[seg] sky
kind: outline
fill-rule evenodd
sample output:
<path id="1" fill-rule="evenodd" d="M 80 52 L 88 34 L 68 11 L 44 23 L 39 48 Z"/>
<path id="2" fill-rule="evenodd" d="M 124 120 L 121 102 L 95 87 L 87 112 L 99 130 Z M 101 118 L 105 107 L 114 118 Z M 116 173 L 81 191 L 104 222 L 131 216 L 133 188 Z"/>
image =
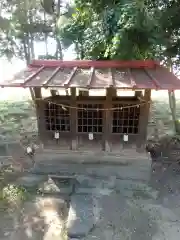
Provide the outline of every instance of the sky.
<path id="1" fill-rule="evenodd" d="M 16 58 L 9 62 L 5 59 L 0 59 L 0 81 L 2 81 L 9 77 L 15 73 L 25 68 L 25 62 L 24 62 Z M 36 44 L 35 42 L 35 58 L 37 59 L 39 55 L 43 55 L 45 52 L 45 44 L 41 42 L 37 42 Z M 48 43 L 48 50 L 49 54 L 54 54 L 56 50 L 56 44 L 54 40 L 50 39 Z M 73 50 L 71 46 L 71 48 L 64 52 L 64 60 L 70 60 L 74 58 L 76 56 L 73 54 Z"/>

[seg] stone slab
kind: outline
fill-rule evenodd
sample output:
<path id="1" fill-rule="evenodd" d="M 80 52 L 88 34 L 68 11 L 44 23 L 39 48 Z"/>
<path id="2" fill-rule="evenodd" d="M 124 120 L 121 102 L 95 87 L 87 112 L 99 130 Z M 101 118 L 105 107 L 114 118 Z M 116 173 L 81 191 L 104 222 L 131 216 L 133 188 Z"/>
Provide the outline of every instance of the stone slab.
<path id="1" fill-rule="evenodd" d="M 72 193 L 73 189 L 73 185 L 72 181 L 69 181 L 69 179 L 64 179 L 64 182 L 63 179 L 55 178 L 49 178 L 48 181 L 45 182 L 42 187 L 42 192 L 45 193 L 51 194 L 54 193 L 65 194 L 70 195 Z"/>
<path id="2" fill-rule="evenodd" d="M 94 225 L 94 216 L 93 211 L 94 213 L 93 204 L 93 196 L 91 195 L 72 195 L 69 212 L 67 220 L 67 232 L 69 237 L 74 238 L 82 237 L 86 236 L 93 227 Z"/>
<path id="3" fill-rule="evenodd" d="M 145 181 L 149 181 L 151 173 L 151 168 L 148 166 L 142 166 L 137 164 L 137 167 L 133 164 L 129 166 L 117 166 L 112 164 L 111 166 L 109 165 L 103 164 L 84 164 L 86 165 L 80 164 L 66 164 L 59 162 L 53 163 L 47 162 L 43 164 L 39 162 L 33 170 L 34 173 L 52 174 L 67 175 L 72 176 L 83 175 L 87 175 L 91 177 L 98 176 L 103 178 L 104 177 L 108 177 L 113 176 L 117 178 L 126 179 Z"/>
<path id="4" fill-rule="evenodd" d="M 19 185 L 23 186 L 24 187 L 36 187 L 40 185 L 41 183 L 42 185 L 42 182 L 46 181 L 47 177 L 47 176 L 38 175 L 34 174 L 26 174 L 26 176 L 21 177 L 17 179 L 16 184 Z"/>
<path id="5" fill-rule="evenodd" d="M 116 179 L 116 182 L 115 187 L 118 189 L 123 189 L 121 188 L 131 190 L 136 190 L 149 191 L 150 189 L 150 188 L 147 184 L 140 181 L 136 181 L 127 179 L 128 180 L 120 179 Z"/>
<path id="6" fill-rule="evenodd" d="M 8 154 L 7 149 L 7 145 L 5 144 L 0 144 L 0 156 L 7 156 Z"/>
<path id="7" fill-rule="evenodd" d="M 76 189 L 75 188 L 75 193 L 78 194 L 87 194 L 102 195 L 107 196 L 111 194 L 113 191 L 112 189 L 104 188 L 86 188 L 80 187 Z"/>
<path id="8" fill-rule="evenodd" d="M 151 198 L 156 199 L 158 195 L 158 192 L 152 188 L 152 187 L 147 184 L 149 183 L 145 183 L 138 181 L 127 180 L 121 179 L 116 179 L 115 190 L 119 192 L 123 195 L 126 196 L 130 194 L 132 197 L 141 198 Z"/>
<path id="9" fill-rule="evenodd" d="M 70 239 L 66 239 L 69 240 L 79 240 L 79 238 L 68 238 Z"/>
<path id="10" fill-rule="evenodd" d="M 30 240 L 28 239 L 39 240 L 41 239 L 46 240 L 56 240 L 63 239 L 64 220 L 66 216 L 67 209 L 67 205 L 64 199 L 59 197 L 58 198 L 54 197 L 38 197 L 31 201 L 25 202 L 22 207 L 22 211 L 23 210 L 18 218 L 18 223 L 16 227 L 16 231 L 13 234 L 11 240 Z"/>
<path id="11" fill-rule="evenodd" d="M 80 175 L 76 177 L 76 179 L 79 185 L 84 188 L 110 188 L 114 189 L 116 177 L 114 176 L 107 177 L 103 179 L 101 177 L 101 179 L 93 177 L 88 177 L 88 175 Z"/>

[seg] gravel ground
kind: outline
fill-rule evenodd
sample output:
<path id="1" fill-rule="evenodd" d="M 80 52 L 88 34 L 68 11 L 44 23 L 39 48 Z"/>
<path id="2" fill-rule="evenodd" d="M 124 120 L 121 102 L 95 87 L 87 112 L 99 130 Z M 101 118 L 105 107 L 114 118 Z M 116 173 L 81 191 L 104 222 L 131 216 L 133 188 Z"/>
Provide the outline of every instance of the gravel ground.
<path id="1" fill-rule="evenodd" d="M 125 166 L 109 166 L 89 165 L 84 166 L 84 175 L 82 166 L 75 169 L 73 164 L 67 165 L 70 174 L 60 178 L 55 177 L 50 177 L 45 179 L 42 187 L 42 176 L 38 179 L 41 186 L 41 191 L 45 192 L 44 195 L 27 202 L 24 204 L 23 211 L 15 222 L 7 218 L 7 214 L 1 215 L 0 221 L 1 231 L 0 239 L 7 240 L 15 239 L 22 240 L 30 239 L 37 240 L 65 239 L 102 240 L 131 240 L 170 240 L 179 240 L 180 236 L 180 205 L 179 201 L 180 197 L 180 176 L 178 166 L 165 168 L 161 166 L 154 166 L 153 171 L 148 163 L 139 165 L 136 163 Z M 27 186 L 27 180 L 33 184 L 37 183 L 38 176 L 30 174 L 25 178 L 20 178 L 17 182 L 23 181 Z M 65 165 L 59 164 L 59 169 L 65 169 Z M 74 168 L 74 175 L 71 174 Z"/>

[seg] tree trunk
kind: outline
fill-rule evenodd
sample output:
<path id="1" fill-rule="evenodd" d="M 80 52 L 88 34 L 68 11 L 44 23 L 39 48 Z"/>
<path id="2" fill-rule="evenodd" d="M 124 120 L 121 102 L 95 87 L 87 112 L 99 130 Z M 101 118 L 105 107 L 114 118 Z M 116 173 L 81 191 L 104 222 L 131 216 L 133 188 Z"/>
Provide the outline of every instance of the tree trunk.
<path id="1" fill-rule="evenodd" d="M 26 65 L 30 64 L 31 59 L 29 51 L 28 52 L 29 47 L 29 45 L 28 47 L 26 42 L 27 38 L 26 40 L 27 36 L 26 38 L 24 37 L 23 41 L 22 39 L 24 49 L 26 64 Z M 34 93 L 32 88 L 28 88 L 30 89 L 31 99 L 34 99 Z"/>
<path id="2" fill-rule="evenodd" d="M 55 58 L 62 60 L 63 60 L 63 56 L 61 43 L 59 39 L 56 37 L 57 46 L 56 55 L 57 57 Z"/>
<path id="3" fill-rule="evenodd" d="M 31 57 L 29 58 L 34 59 L 35 59 L 35 55 L 34 44 L 34 37 L 32 33 L 30 33 L 30 43 Z"/>
<path id="4" fill-rule="evenodd" d="M 48 55 L 48 37 L 46 33 L 45 34 L 45 49 L 46 53 L 45 53 L 47 57 Z"/>
<path id="5" fill-rule="evenodd" d="M 174 91 L 168 91 L 169 100 L 169 104 L 171 112 L 173 123 L 175 133 L 180 133 L 180 126 L 177 119 L 176 114 L 176 102 L 175 95 Z"/>
<path id="6" fill-rule="evenodd" d="M 180 126 L 177 119 L 176 112 L 176 102 L 175 93 L 172 89 L 172 91 L 168 91 L 169 103 L 170 108 L 172 117 L 173 125 L 175 133 L 180 133 Z M 169 68 L 170 72 L 173 72 L 172 64 L 172 60 L 170 58 L 168 62 L 169 62 L 168 66 L 169 64 Z"/>
<path id="7" fill-rule="evenodd" d="M 48 33 L 45 32 L 44 34 L 45 42 L 45 49 L 46 53 L 45 53 L 47 57 L 48 55 Z M 46 13 L 44 10 L 44 22 L 45 26 L 47 22 L 46 19 Z"/>
<path id="8" fill-rule="evenodd" d="M 79 46 L 78 42 L 75 42 L 75 46 L 76 58 L 78 60 L 80 60 L 80 56 L 79 51 L 80 53 Z"/>
<path id="9" fill-rule="evenodd" d="M 29 32 L 28 36 L 29 44 L 28 42 L 30 53 L 30 60 L 35 59 L 35 55 L 34 44 L 34 36 L 32 32 Z M 33 10 L 32 8 L 28 11 L 27 12 L 27 18 L 28 18 L 27 20 L 30 25 L 32 25 L 34 21 L 32 20 L 34 20 L 33 17 Z"/>
<path id="10" fill-rule="evenodd" d="M 29 64 L 31 59 L 30 58 L 30 52 L 29 51 L 30 47 L 28 45 L 29 41 L 28 40 L 28 36 L 29 35 L 25 34 L 22 40 L 24 50 L 26 63 L 28 65 Z"/>
<path id="11" fill-rule="evenodd" d="M 64 60 L 63 59 L 62 47 L 61 42 L 57 35 L 57 22 L 60 16 L 60 10 L 61 4 L 61 0 L 58 0 L 57 7 L 57 16 L 56 14 L 54 18 L 55 24 L 55 28 L 56 44 L 57 44 L 56 51 L 56 59 Z"/>
<path id="12" fill-rule="evenodd" d="M 79 40 L 79 50 L 80 60 L 83 60 L 84 58 L 84 53 L 83 42 L 82 35 L 81 38 Z"/>

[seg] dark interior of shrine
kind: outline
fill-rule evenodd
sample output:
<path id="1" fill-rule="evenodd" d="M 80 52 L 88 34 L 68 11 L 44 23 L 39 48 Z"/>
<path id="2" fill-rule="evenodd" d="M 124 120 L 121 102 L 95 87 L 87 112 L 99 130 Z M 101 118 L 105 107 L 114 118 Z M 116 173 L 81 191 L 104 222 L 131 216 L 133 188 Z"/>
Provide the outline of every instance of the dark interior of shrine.
<path id="1" fill-rule="evenodd" d="M 138 130 L 140 111 L 140 107 L 136 105 L 136 101 L 134 104 L 131 96 L 129 99 L 131 103 L 128 103 L 126 97 L 126 103 L 123 103 L 123 97 L 119 102 L 112 105 L 112 109 L 110 110 L 111 114 L 111 133 L 116 134 L 138 134 Z M 89 103 L 84 104 L 84 103 L 77 104 L 77 113 L 76 117 L 77 121 L 77 132 L 80 133 L 90 133 L 90 132 L 99 134 L 103 133 L 104 117 L 105 115 L 104 104 L 95 103 L 95 101 L 91 101 L 89 97 Z M 51 131 L 66 132 L 70 132 L 70 107 L 66 104 L 62 104 L 61 102 L 57 103 L 57 102 L 47 102 L 46 101 L 44 115 L 45 113 L 46 130 Z"/>

